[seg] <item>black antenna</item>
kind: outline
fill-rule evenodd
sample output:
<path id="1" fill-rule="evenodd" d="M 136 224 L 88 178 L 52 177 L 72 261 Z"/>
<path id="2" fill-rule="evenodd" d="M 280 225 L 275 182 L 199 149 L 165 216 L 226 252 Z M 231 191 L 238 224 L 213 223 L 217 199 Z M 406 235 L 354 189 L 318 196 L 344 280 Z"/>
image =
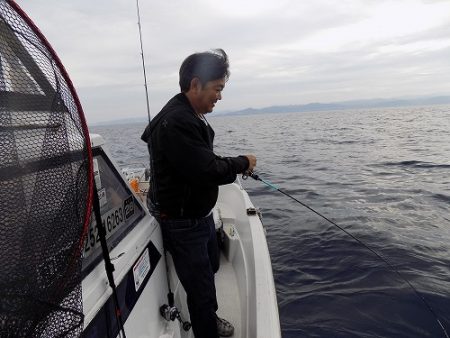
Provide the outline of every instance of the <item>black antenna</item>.
<path id="1" fill-rule="evenodd" d="M 140 18 L 139 1 L 140 0 L 136 0 L 137 13 L 138 21 L 139 34 L 140 42 L 141 54 L 143 70 L 144 78 L 144 82 L 146 97 L 147 110 L 149 123 L 150 123 L 151 119 L 148 90 L 147 81 L 146 70 L 144 54 L 143 47 L 142 34 Z"/>

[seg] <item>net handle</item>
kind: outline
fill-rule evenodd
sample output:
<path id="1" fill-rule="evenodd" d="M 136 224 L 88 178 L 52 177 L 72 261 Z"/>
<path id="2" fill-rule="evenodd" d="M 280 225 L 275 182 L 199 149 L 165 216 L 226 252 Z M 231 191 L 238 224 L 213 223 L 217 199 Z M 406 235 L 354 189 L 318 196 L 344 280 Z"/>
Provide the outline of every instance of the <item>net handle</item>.
<path id="1" fill-rule="evenodd" d="M 88 157 L 88 192 L 86 209 L 83 227 L 83 233 L 79 243 L 79 252 L 81 252 L 87 232 L 92 209 L 93 187 L 93 158 L 90 138 L 86 120 L 82 106 L 73 84 L 64 66 L 53 48 L 43 34 L 30 18 L 14 0 L 7 0 L 8 4 L 14 9 L 29 26 L 41 41 L 50 53 L 57 66 L 60 70 L 63 77 L 66 82 L 73 97 L 77 110 L 78 110 L 82 128 L 86 142 L 86 149 Z"/>

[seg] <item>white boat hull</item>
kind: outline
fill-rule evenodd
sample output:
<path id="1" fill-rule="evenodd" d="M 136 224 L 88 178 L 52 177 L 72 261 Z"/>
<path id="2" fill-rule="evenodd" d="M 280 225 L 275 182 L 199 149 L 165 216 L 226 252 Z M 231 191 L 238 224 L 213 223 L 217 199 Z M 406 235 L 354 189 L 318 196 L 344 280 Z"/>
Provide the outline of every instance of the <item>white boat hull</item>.
<path id="1" fill-rule="evenodd" d="M 224 240 L 224 248 L 221 260 L 221 268 L 216 276 L 216 286 L 220 315 L 230 320 L 235 326 L 235 337 L 281 337 L 277 303 L 271 264 L 264 229 L 257 213 L 253 214 L 254 207 L 244 189 L 237 183 L 220 187 L 219 197 L 215 210 L 215 220 Z M 168 284 L 168 274 L 171 287 L 175 295 L 175 306 L 180 310 L 183 320 L 189 320 L 185 293 L 177 277 L 169 253 L 166 260 L 164 256 L 161 231 L 158 223 L 148 212 L 139 197 L 135 195 L 137 201 L 145 212 L 145 216 L 134 227 L 109 253 L 115 267 L 114 276 L 117 287 L 121 309 L 125 324 L 124 326 L 127 337 L 175 337 L 193 337 L 192 330 L 184 331 L 178 321 L 166 321 L 160 314 L 160 306 L 167 304 Z M 111 307 L 112 291 L 108 284 L 103 262 L 101 260 L 83 280 L 83 295 L 86 337 L 102 336 L 105 321 L 110 321 L 108 325 L 117 326 L 116 318 L 107 307 Z M 104 143 L 99 136 L 93 136 L 93 146 L 100 146 Z"/>

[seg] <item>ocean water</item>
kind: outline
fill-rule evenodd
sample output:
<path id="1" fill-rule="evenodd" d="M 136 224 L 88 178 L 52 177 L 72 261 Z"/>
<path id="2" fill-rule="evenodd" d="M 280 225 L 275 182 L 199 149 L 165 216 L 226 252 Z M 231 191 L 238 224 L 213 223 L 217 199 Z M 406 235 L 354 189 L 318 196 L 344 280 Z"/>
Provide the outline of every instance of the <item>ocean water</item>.
<path id="1" fill-rule="evenodd" d="M 256 173 L 340 225 L 390 262 L 396 272 L 366 248 L 340 230 L 285 196 L 250 178 L 243 182 L 254 204 L 262 210 L 273 266 L 283 337 L 446 337 L 435 316 L 450 333 L 450 106 L 400 108 L 223 117 L 208 117 L 216 132 L 215 153 L 226 156 L 254 153 L 258 159 Z M 119 165 L 149 165 L 146 145 L 139 139 L 145 125 L 93 127 L 91 131 L 103 135 Z M 416 289 L 417 293 L 404 281 L 403 276 Z"/>

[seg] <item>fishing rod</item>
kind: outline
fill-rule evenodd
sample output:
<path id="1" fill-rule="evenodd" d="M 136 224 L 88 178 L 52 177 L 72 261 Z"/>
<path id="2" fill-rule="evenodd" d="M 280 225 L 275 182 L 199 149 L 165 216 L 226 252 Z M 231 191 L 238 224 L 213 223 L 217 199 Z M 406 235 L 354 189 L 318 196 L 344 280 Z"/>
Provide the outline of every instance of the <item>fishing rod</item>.
<path id="1" fill-rule="evenodd" d="M 146 96 L 146 103 L 148 116 L 149 124 L 151 120 L 150 108 L 149 101 L 148 89 L 147 80 L 146 69 L 144 53 L 141 24 L 140 15 L 139 0 L 136 0 L 136 4 L 137 12 L 139 35 L 142 64 L 143 70 L 144 80 L 144 84 Z"/>
<path id="2" fill-rule="evenodd" d="M 139 0 L 136 0 L 136 4 L 139 36 L 140 46 L 140 51 L 143 71 L 145 92 L 147 112 L 148 116 L 148 127 L 150 130 L 151 119 L 151 115 L 150 110 L 148 89 L 146 67 L 145 61 L 143 44 L 141 23 L 140 14 Z M 151 135 L 148 140 L 148 147 L 150 158 L 149 162 L 150 164 L 150 180 L 153 184 L 153 188 L 151 189 L 151 193 L 153 196 L 153 200 L 156 201 L 156 182 L 153 176 L 155 171 L 151 169 L 154 168 L 153 162 L 152 145 Z"/>
<path id="3" fill-rule="evenodd" d="M 167 297 L 169 302 L 160 307 L 160 315 L 168 321 L 173 321 L 177 318 L 182 325 L 183 330 L 189 331 L 191 327 L 191 323 L 182 319 L 180 311 L 177 308 L 174 303 L 174 294 L 171 288 L 169 275 L 167 253 L 167 249 L 163 246 L 165 263 L 166 267 L 168 292 Z M 146 70 L 142 34 L 140 15 L 139 0 L 136 0 L 136 5 L 138 22 L 140 46 L 145 90 L 148 119 L 149 123 L 148 127 L 150 129 L 151 119 L 148 90 Z M 156 187 L 156 181 L 154 178 L 154 170 L 151 169 L 154 168 L 152 150 L 152 145 L 151 134 L 148 140 L 148 147 L 150 158 L 150 173 L 152 185 L 151 192 L 156 205 L 150 209 L 157 210 Z M 149 205 L 149 200 L 147 200 L 147 205 Z"/>
<path id="4" fill-rule="evenodd" d="M 404 280 L 414 292 L 419 299 L 421 299 L 424 304 L 434 317 L 437 322 L 444 333 L 446 338 L 450 338 L 445 328 L 440 320 L 438 316 L 433 309 L 425 299 L 409 281 L 409 280 L 400 273 L 387 259 L 383 257 L 373 249 L 360 240 L 355 236 L 340 226 L 336 223 L 303 202 L 282 190 L 272 183 L 262 178 L 258 175 L 252 171 L 248 171 L 241 176 L 244 180 L 251 176 L 255 180 L 262 182 L 262 183 L 288 197 L 304 207 L 308 209 L 342 231 L 360 244 L 371 252 L 382 261 L 394 272 L 403 280 Z"/>

